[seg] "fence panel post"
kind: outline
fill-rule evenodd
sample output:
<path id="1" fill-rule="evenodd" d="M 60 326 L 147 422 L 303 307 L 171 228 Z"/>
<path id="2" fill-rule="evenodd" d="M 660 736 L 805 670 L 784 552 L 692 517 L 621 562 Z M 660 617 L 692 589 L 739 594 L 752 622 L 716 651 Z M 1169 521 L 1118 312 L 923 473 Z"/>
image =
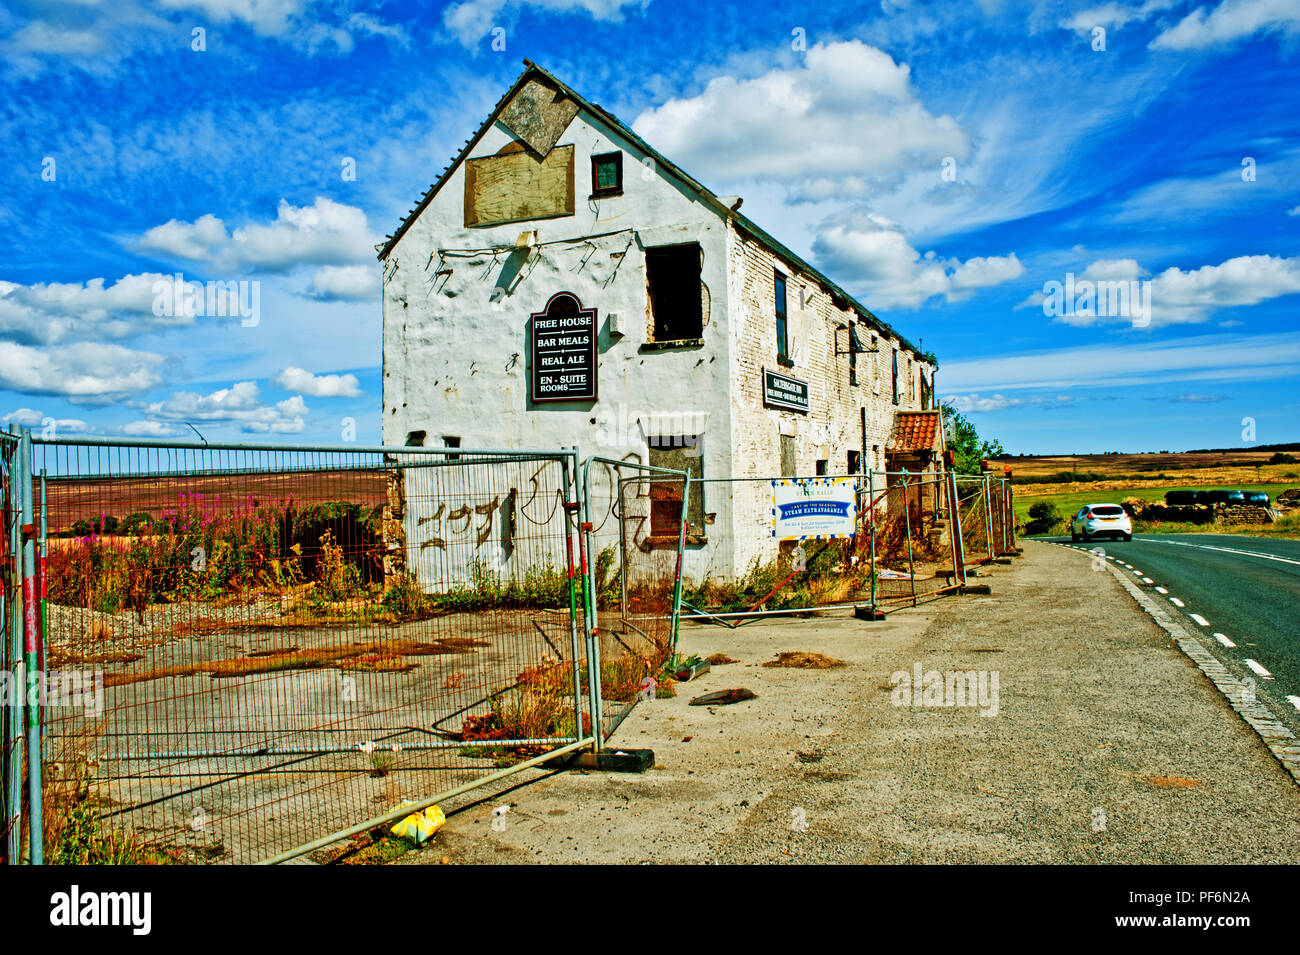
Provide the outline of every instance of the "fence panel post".
<path id="1" fill-rule="evenodd" d="M 37 606 L 35 553 L 37 530 L 33 501 L 31 470 L 31 437 L 29 428 L 23 427 L 21 438 L 25 465 L 22 477 L 22 580 L 24 635 L 24 665 L 27 672 L 26 728 L 29 814 L 29 850 L 31 864 L 43 864 L 42 771 L 40 728 L 40 701 L 44 692 L 37 656 L 39 624 Z"/>
<path id="2" fill-rule="evenodd" d="M 966 585 L 964 546 L 959 505 L 959 498 L 955 472 L 948 469 L 945 473 L 946 478 L 945 482 L 950 505 L 950 524 L 953 543 L 954 581 L 962 586 Z"/>
<path id="3" fill-rule="evenodd" d="M 6 859 L 9 865 L 19 864 L 21 852 L 22 769 L 24 754 L 24 707 L 26 683 L 22 660 L 23 629 L 22 604 L 19 592 L 21 577 L 21 488 L 26 469 L 21 442 L 5 441 L 8 460 L 8 499 L 6 503 L 6 513 L 9 523 L 6 600 L 8 635 L 5 658 L 6 675 L 13 691 L 9 705 L 5 707 L 5 809 Z"/>

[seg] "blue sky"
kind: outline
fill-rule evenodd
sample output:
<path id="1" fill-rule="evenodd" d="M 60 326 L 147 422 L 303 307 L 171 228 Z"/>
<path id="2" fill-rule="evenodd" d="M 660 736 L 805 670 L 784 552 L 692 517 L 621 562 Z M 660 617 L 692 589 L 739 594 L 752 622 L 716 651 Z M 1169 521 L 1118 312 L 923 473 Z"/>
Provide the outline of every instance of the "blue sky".
<path id="1" fill-rule="evenodd" d="M 210 439 L 334 442 L 378 442 L 381 313 L 375 243 L 392 231 L 530 58 L 616 114 L 717 193 L 743 195 L 747 213 L 940 359 L 939 392 L 1014 453 L 1176 449 L 1300 441 L 1300 7 L 1292 0 L 1163 0 L 1070 4 L 1003 0 L 951 3 L 686 4 L 669 0 L 472 0 L 448 4 L 346 0 L 10 0 L 0 8 L 0 166 L 0 419 L 69 434 L 192 436 L 187 421 Z M 189 281 L 257 282 L 257 321 L 156 312 L 155 283 L 179 272 Z M 1103 304 L 1050 315 L 1049 284 L 1122 281 L 1150 311 Z"/>

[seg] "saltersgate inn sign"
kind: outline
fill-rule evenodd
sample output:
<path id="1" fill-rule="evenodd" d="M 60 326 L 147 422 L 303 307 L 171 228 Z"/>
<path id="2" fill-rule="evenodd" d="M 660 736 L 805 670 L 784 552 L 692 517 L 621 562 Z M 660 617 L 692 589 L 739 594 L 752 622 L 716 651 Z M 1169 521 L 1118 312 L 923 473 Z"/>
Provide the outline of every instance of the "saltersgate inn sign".
<path id="1" fill-rule="evenodd" d="M 528 327 L 529 351 L 531 356 L 530 399 L 534 402 L 567 401 L 588 401 L 597 399 L 597 329 L 595 309 L 584 309 L 576 295 L 570 292 L 563 291 L 552 295 L 541 312 L 531 314 Z"/>

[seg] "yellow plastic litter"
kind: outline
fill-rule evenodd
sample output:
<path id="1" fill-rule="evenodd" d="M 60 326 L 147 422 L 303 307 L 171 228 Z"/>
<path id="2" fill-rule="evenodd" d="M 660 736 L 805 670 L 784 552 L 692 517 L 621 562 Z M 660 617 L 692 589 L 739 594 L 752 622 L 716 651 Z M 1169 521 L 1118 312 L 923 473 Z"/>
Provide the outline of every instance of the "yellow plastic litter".
<path id="1" fill-rule="evenodd" d="M 446 820 L 445 814 L 437 805 L 433 805 L 421 812 L 414 813 L 404 818 L 392 826 L 390 831 L 397 836 L 413 839 L 418 845 L 429 839 L 437 830 L 443 826 Z"/>

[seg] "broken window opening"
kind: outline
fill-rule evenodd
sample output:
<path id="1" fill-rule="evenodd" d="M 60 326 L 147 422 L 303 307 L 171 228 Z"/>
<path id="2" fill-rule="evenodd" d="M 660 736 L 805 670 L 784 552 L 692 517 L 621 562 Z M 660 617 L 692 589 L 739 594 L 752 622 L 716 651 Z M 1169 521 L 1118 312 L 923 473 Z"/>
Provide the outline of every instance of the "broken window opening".
<path id="1" fill-rule="evenodd" d="M 645 251 L 648 293 L 653 322 L 653 342 L 696 340 L 702 338 L 703 322 L 701 280 L 702 251 L 698 242 L 676 245 L 649 247 Z"/>

